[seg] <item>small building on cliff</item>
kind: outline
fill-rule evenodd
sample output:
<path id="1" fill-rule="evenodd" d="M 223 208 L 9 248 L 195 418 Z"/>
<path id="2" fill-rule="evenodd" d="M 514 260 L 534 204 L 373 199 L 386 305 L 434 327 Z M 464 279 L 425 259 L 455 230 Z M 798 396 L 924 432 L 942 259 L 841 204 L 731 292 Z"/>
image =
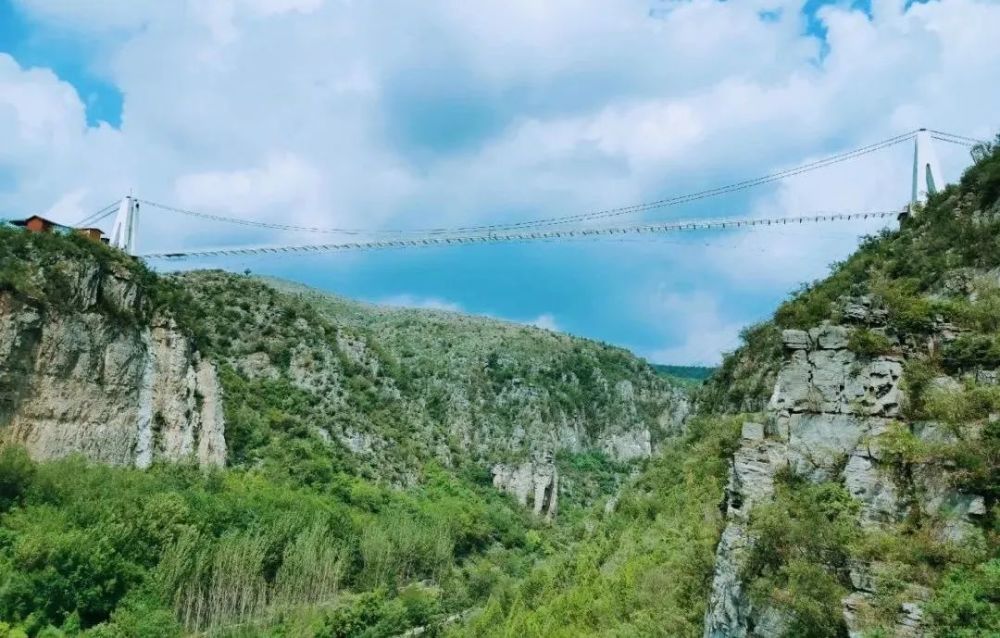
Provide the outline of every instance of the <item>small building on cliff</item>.
<path id="1" fill-rule="evenodd" d="M 75 232 L 95 241 L 108 243 L 100 228 L 76 228 L 58 223 L 38 215 L 33 215 L 27 218 L 18 220 L 7 220 L 5 223 L 10 226 L 22 228 L 28 232 L 43 233 L 69 234 Z"/>
<path id="2" fill-rule="evenodd" d="M 10 220 L 8 223 L 13 226 L 23 228 L 29 232 L 44 233 L 58 233 L 65 234 L 72 232 L 72 228 L 42 217 L 37 215 L 33 215 L 25 219 L 19 220 Z"/>

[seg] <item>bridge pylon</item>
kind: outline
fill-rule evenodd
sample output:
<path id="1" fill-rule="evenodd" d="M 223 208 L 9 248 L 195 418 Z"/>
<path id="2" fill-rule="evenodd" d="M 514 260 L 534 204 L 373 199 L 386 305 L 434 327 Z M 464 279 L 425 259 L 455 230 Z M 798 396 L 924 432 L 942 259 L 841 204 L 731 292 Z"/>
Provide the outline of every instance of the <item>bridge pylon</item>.
<path id="1" fill-rule="evenodd" d="M 119 206 L 118 212 L 115 218 L 109 241 L 110 245 L 118 248 L 131 255 L 136 255 L 136 241 L 138 222 L 139 202 L 130 195 L 123 198 Z"/>
<path id="2" fill-rule="evenodd" d="M 914 138 L 914 154 L 913 177 L 911 200 L 911 211 L 915 204 L 922 204 L 926 202 L 929 195 L 936 193 L 943 187 L 944 182 L 937 156 L 932 145 L 930 132 L 924 128 L 920 128 Z"/>

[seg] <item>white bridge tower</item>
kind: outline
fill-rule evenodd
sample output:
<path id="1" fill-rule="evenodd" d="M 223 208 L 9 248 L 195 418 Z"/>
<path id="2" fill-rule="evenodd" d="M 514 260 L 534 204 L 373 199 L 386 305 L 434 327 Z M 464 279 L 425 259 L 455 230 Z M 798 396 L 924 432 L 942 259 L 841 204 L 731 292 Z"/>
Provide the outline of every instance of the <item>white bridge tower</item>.
<path id="1" fill-rule="evenodd" d="M 118 248 L 131 255 L 135 255 L 136 249 L 136 239 L 138 223 L 139 204 L 137 200 L 130 195 L 122 199 L 112 229 L 109 240 L 110 245 Z"/>
<path id="2" fill-rule="evenodd" d="M 914 155 L 913 182 L 911 200 L 911 212 L 915 204 L 922 204 L 927 201 L 928 195 L 936 193 L 943 187 L 944 183 L 937 157 L 932 146 L 930 132 L 922 127 L 916 134 L 914 140 Z"/>

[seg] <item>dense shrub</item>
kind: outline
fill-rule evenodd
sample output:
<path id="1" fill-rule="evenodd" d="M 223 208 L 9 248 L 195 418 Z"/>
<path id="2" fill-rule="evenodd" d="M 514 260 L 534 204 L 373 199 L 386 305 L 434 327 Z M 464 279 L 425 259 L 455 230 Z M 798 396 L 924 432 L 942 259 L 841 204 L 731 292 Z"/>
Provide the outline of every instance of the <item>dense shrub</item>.
<path id="1" fill-rule="evenodd" d="M 927 610 L 937 631 L 935 635 L 945 638 L 971 638 L 981 636 L 1000 635 L 1000 559 L 995 558 L 971 568 L 957 568 L 949 573 L 928 605 Z"/>
<path id="2" fill-rule="evenodd" d="M 838 637 L 844 632 L 840 600 L 846 593 L 847 573 L 851 555 L 851 545 L 862 535 L 857 520 L 859 505 L 839 483 L 812 484 L 787 472 L 778 478 L 774 502 L 756 506 L 751 515 L 750 534 L 754 540 L 743 576 L 749 584 L 751 593 L 759 605 L 775 606 L 789 617 L 789 635 L 808 637 Z"/>
<path id="3" fill-rule="evenodd" d="M 694 395 L 699 409 L 709 413 L 757 412 L 763 410 L 773 390 L 775 378 L 783 360 L 783 348 L 780 328 L 773 322 L 764 322 L 744 329 L 740 335 L 743 345 L 734 352 L 725 354 L 722 364 Z"/>
<path id="4" fill-rule="evenodd" d="M 28 456 L 23 448 L 15 446 L 6 446 L 0 449 L 0 513 L 5 512 L 20 501 L 31 485 L 36 473 L 35 465 Z"/>
<path id="5" fill-rule="evenodd" d="M 945 344 L 942 350 L 942 361 L 946 369 L 951 372 L 959 372 L 980 369 L 994 369 L 1000 367 L 1000 336 L 985 334 L 963 334 L 951 342 Z"/>
<path id="6" fill-rule="evenodd" d="M 869 359 L 881 355 L 886 354 L 891 351 L 891 344 L 888 338 L 884 334 L 863 328 L 853 330 L 848 340 L 848 348 L 858 356 L 864 359 Z"/>
<path id="7" fill-rule="evenodd" d="M 363 635 L 389 636 L 484 600 L 493 585 L 482 586 L 463 565 L 468 560 L 503 577 L 542 546 L 527 541 L 527 532 L 540 524 L 496 491 L 469 484 L 440 468 L 427 467 L 425 483 L 405 491 L 392 490 L 340 473 L 326 483 L 299 486 L 254 472 L 230 470 L 207 473 L 185 466 L 156 466 L 148 471 L 92 465 L 79 460 L 34 464 L 14 447 L 0 453 L 4 490 L 16 505 L 0 519 L 0 616 L 34 636 L 47 627 L 93 629 L 95 636 L 165 636 L 237 626 L 288 626 L 289 636 L 314 622 L 323 625 L 321 609 L 362 591 L 379 599 L 377 617 Z M 438 583 L 431 589 L 409 587 L 415 582 Z M 350 621 L 329 621 L 328 627 L 350 626 Z"/>

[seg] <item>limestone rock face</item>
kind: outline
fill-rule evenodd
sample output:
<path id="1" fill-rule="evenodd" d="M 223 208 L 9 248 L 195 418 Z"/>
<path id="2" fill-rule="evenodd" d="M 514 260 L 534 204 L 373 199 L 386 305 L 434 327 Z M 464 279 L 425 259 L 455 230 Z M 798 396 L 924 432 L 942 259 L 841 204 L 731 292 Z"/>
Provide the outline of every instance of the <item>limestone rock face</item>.
<path id="1" fill-rule="evenodd" d="M 558 473 L 550 453 L 537 456 L 535 460 L 518 465 L 500 464 L 495 465 L 492 470 L 494 487 L 510 494 L 523 506 L 530 507 L 536 515 L 543 515 L 550 520 L 557 513 L 558 501 Z"/>
<path id="2" fill-rule="evenodd" d="M 912 507 L 918 507 L 926 514 L 946 517 L 942 540 L 961 540 L 974 531 L 973 521 L 987 511 L 982 496 L 957 492 L 948 480 L 949 467 L 915 464 L 906 485 L 885 465 L 878 438 L 900 423 L 902 356 L 883 356 L 863 360 L 848 348 L 852 328 L 828 324 L 809 330 L 785 330 L 781 338 L 788 354 L 777 376 L 774 391 L 761 423 L 749 422 L 743 426 L 741 443 L 732 460 L 725 501 L 727 524 L 717 549 L 715 570 L 704 630 L 705 638 L 782 635 L 785 620 L 777 609 L 754 608 L 739 577 L 754 541 L 747 531 L 751 508 L 772 498 L 775 474 L 786 467 L 813 481 L 839 480 L 861 505 L 860 524 L 870 526 L 901 521 Z M 859 619 L 873 596 L 876 566 L 860 566 L 851 576 L 855 591 L 843 600 L 844 618 L 852 636 L 862 636 Z M 912 600 L 901 607 L 894 630 L 896 636 L 924 636 L 920 603 L 927 595 L 914 586 Z M 913 434 L 927 441 L 945 441 L 951 435 L 932 423 L 912 424 Z M 859 302 L 853 311 L 856 320 L 872 320 L 869 306 Z M 937 385 L 955 384 L 953 379 L 939 379 Z"/>
<path id="3" fill-rule="evenodd" d="M 214 366 L 200 357 L 189 340 L 170 320 L 158 319 L 147 325 L 124 317 L 140 316 L 144 299 L 126 271 L 99 274 L 97 269 L 81 266 L 67 273 L 71 285 L 65 301 L 58 306 L 35 304 L 8 293 L 0 293 L 0 440 L 24 445 L 34 459 L 50 459 L 78 453 L 92 460 L 119 465 L 147 466 L 155 460 L 192 460 L 204 465 L 223 465 L 226 458 L 221 390 Z"/>
<path id="4" fill-rule="evenodd" d="M 784 623 L 775 609 L 754 610 L 739 577 L 752 541 L 745 527 L 754 504 L 768 501 L 774 492 L 774 475 L 789 464 L 785 444 L 766 437 L 764 424 L 748 422 L 743 425 L 741 445 L 735 454 L 731 465 L 726 493 L 726 513 L 728 521 L 716 551 L 716 560 L 710 599 L 705 621 L 704 638 L 722 638 L 772 635 L 766 632 L 768 627 L 779 627 Z"/>
<path id="5" fill-rule="evenodd" d="M 807 341 L 788 333 L 805 333 L 801 331 L 785 331 L 784 342 L 791 351 L 789 360 L 779 373 L 769 409 L 775 411 L 787 410 L 792 413 L 827 413 L 890 417 L 898 416 L 900 396 L 899 382 L 902 374 L 902 359 L 894 356 L 877 357 L 869 361 L 863 361 L 847 348 L 847 329 L 841 326 L 826 326 L 810 330 Z"/>
<path id="6" fill-rule="evenodd" d="M 741 525 L 730 522 L 724 530 L 717 549 L 711 596 L 705 620 L 704 638 L 744 638 L 749 635 L 749 622 L 750 604 L 740 579 L 740 572 L 748 546 L 749 537 Z"/>

